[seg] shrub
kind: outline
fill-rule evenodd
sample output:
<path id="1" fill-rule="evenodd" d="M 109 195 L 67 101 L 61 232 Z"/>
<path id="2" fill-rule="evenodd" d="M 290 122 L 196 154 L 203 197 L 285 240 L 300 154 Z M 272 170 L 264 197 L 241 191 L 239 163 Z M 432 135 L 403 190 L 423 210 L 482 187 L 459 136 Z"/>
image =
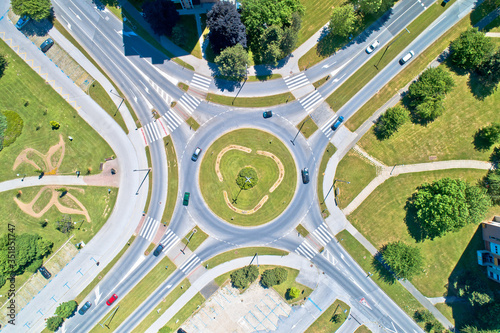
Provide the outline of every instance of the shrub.
<path id="1" fill-rule="evenodd" d="M 286 296 L 287 299 L 293 299 L 299 297 L 301 293 L 300 289 L 299 289 L 295 287 L 292 287 L 287 289 Z"/>
<path id="2" fill-rule="evenodd" d="M 60 124 L 56 121 L 50 121 L 50 124 L 53 130 L 56 130 L 60 128 Z"/>
<path id="3" fill-rule="evenodd" d="M 434 320 L 434 318 L 430 311 L 428 310 L 416 310 L 414 314 L 414 319 L 418 322 L 428 322 Z"/>
<path id="4" fill-rule="evenodd" d="M 48 318 L 46 322 L 46 326 L 49 331 L 55 332 L 61 326 L 63 322 L 63 318 L 62 318 L 58 316 L 54 316 L 49 318 Z"/>
<path id="5" fill-rule="evenodd" d="M 36 259 L 36 260 L 32 262 L 29 266 L 26 267 L 26 271 L 33 273 L 35 273 L 38 269 L 43 264 L 43 260 L 41 259 Z"/>
<path id="6" fill-rule="evenodd" d="M 77 307 L 77 302 L 73 300 L 66 302 L 60 304 L 57 308 L 55 312 L 55 314 L 63 318 L 67 318 L 74 314 L 75 311 Z"/>

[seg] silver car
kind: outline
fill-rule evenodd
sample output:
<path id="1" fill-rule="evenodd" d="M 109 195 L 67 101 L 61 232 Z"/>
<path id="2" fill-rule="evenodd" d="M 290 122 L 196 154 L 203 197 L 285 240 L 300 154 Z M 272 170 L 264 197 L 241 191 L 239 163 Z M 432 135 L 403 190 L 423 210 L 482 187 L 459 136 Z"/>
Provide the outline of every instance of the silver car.
<path id="1" fill-rule="evenodd" d="M 381 43 L 377 40 L 376 40 L 366 48 L 366 52 L 369 54 L 373 52 L 380 44 Z"/>

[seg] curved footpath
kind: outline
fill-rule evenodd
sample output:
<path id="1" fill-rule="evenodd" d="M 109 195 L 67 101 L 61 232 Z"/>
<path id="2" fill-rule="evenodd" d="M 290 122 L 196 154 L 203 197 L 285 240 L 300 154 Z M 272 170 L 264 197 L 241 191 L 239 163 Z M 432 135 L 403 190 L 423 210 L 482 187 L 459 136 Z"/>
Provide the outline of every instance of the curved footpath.
<path id="1" fill-rule="evenodd" d="M 12 25 L 5 13 L 0 20 L 0 30 L 4 32 L 2 37 L 15 52 L 24 55 L 23 59 L 33 68 L 39 68 L 38 73 L 44 73 L 43 78 L 56 89 L 78 112 L 80 116 L 104 138 L 116 154 L 120 172 L 119 190 L 115 206 L 108 221 L 101 230 L 57 276 L 23 309 L 17 309 L 16 326 L 9 325 L 2 329 L 6 332 L 22 332 L 32 329 L 36 331 L 42 331 L 45 326 L 43 318 L 53 313 L 58 303 L 74 299 L 116 255 L 126 243 L 135 230 L 137 222 L 141 217 L 147 194 L 147 183 L 138 197 L 135 193 L 141 180 L 139 175 L 131 170 L 143 168 L 148 165 L 143 147 L 133 144 L 141 140 L 130 140 L 117 123 L 96 103 L 78 87 L 47 57 L 42 54 L 39 49 Z M 20 185 L 27 184 L 37 185 L 59 179 L 64 175 L 39 179 L 26 178 L 22 183 L 20 179 L 10 181 Z M 8 12 L 9 2 L 3 2 L 0 6 L 0 13 Z M 99 267 L 95 265 L 95 259 L 103 263 Z M 55 302 L 46 302 L 52 298 Z M 133 130 L 132 135 L 137 132 Z"/>

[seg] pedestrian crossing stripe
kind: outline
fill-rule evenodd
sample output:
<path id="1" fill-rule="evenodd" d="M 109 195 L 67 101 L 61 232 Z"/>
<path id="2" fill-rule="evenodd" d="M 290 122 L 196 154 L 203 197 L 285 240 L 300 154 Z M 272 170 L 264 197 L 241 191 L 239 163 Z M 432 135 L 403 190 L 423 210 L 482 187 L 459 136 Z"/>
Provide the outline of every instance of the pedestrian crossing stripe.
<path id="1" fill-rule="evenodd" d="M 180 105 L 190 114 L 195 110 L 200 103 L 200 100 L 197 99 L 190 95 L 185 93 L 180 99 L 179 102 Z"/>
<path id="2" fill-rule="evenodd" d="M 334 237 L 333 236 L 328 230 L 324 222 L 312 233 L 315 236 L 323 246 L 327 246 L 325 245 L 330 242 Z"/>
<path id="3" fill-rule="evenodd" d="M 200 75 L 195 73 L 191 82 L 191 86 L 199 89 L 204 91 L 208 91 L 211 81 L 211 79 Z"/>
<path id="4" fill-rule="evenodd" d="M 295 76 L 291 76 L 284 79 L 287 85 L 290 90 L 297 89 L 306 85 L 309 84 L 309 81 L 303 72 Z"/>
<path id="5" fill-rule="evenodd" d="M 299 101 L 309 115 L 312 111 L 314 111 L 314 107 L 324 100 L 323 99 L 323 98 L 319 92 L 315 90 L 307 96 Z"/>
<path id="6" fill-rule="evenodd" d="M 310 260 L 318 253 L 319 253 L 314 247 L 307 242 L 307 240 L 304 240 L 301 245 L 299 245 L 297 249 L 295 251 L 296 253 L 305 257 Z"/>
<path id="7" fill-rule="evenodd" d="M 148 216 L 139 234 L 139 236 L 144 238 L 150 241 L 152 240 L 159 225 L 159 221 L 156 220 Z"/>
<path id="8" fill-rule="evenodd" d="M 163 248 L 162 252 L 168 252 L 172 247 L 176 245 L 179 240 L 179 238 L 172 230 L 168 229 L 162 240 L 161 239 L 160 244 L 162 244 L 164 248 Z"/>
<path id="9" fill-rule="evenodd" d="M 329 138 L 330 137 L 334 134 L 333 130 L 331 130 L 331 126 L 332 126 L 334 122 L 337 117 L 335 116 L 331 118 L 326 122 L 326 124 L 321 127 L 321 131 Z"/>
<path id="10" fill-rule="evenodd" d="M 181 117 L 179 116 L 174 112 L 170 110 L 165 114 L 164 113 L 163 118 L 167 125 L 167 126 L 171 133 L 172 132 L 179 126 L 183 123 L 183 121 Z"/>
<path id="11" fill-rule="evenodd" d="M 197 264 L 201 261 L 199 257 L 195 254 L 194 254 L 189 258 L 181 265 L 179 269 L 187 275 L 188 275 L 191 270 L 195 268 Z"/>

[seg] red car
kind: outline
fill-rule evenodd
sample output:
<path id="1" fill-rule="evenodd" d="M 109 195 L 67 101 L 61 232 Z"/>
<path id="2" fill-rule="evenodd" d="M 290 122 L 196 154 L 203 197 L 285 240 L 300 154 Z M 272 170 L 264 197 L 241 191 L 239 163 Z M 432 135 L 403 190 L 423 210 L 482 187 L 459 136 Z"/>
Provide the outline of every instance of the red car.
<path id="1" fill-rule="evenodd" d="M 106 302 L 107 305 L 109 306 L 113 304 L 116 300 L 119 297 L 115 294 L 113 294 Z"/>

